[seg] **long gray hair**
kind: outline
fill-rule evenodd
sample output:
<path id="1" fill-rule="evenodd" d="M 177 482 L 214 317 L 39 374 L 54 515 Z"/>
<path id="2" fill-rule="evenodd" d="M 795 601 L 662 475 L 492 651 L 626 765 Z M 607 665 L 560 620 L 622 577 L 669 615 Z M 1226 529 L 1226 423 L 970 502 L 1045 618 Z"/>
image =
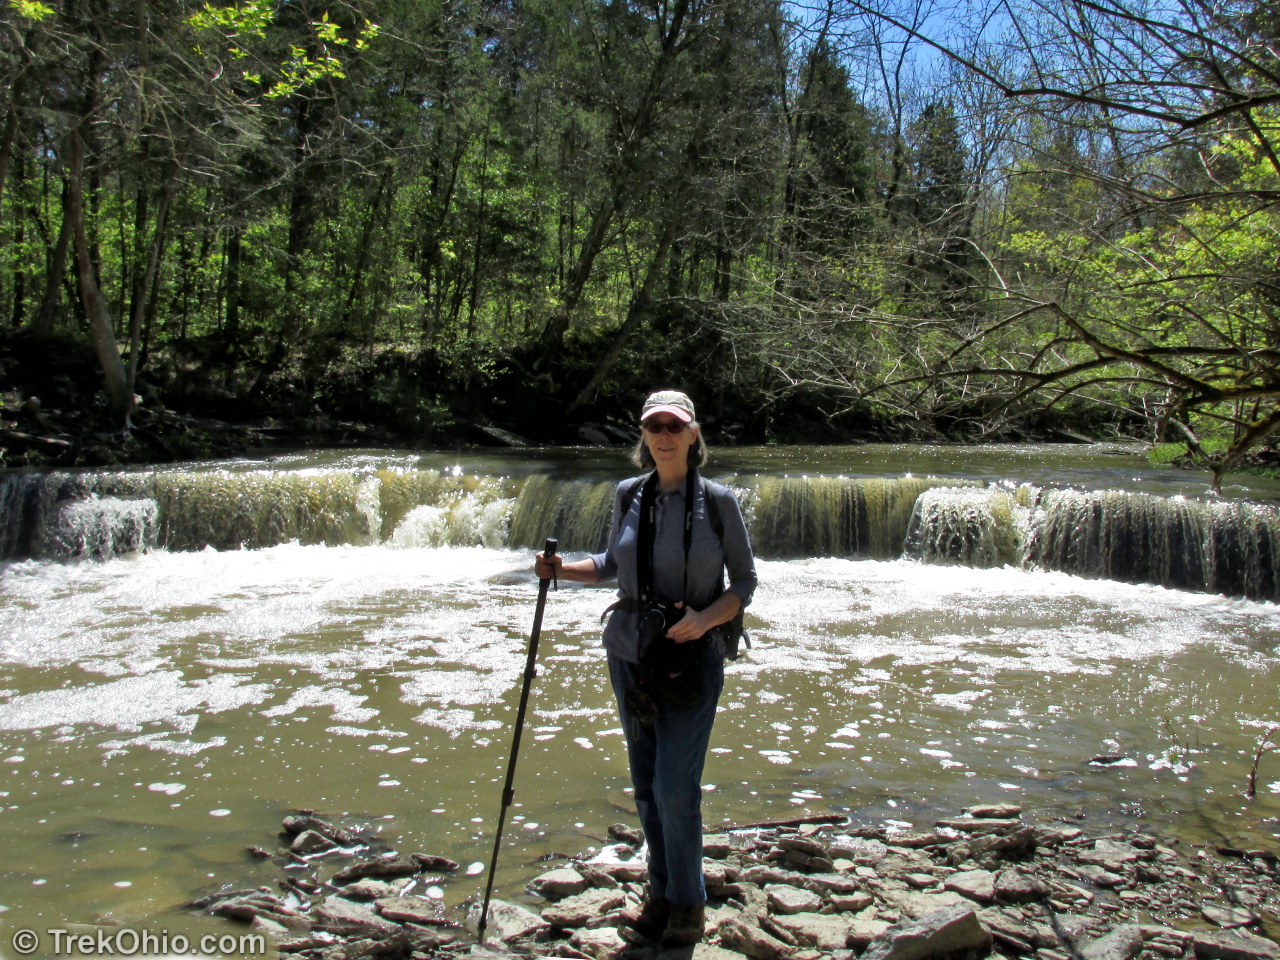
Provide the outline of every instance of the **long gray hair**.
<path id="1" fill-rule="evenodd" d="M 693 420 L 688 426 L 697 431 L 696 438 L 687 455 L 687 463 L 690 468 L 699 467 L 705 463 L 708 457 L 708 448 L 703 437 L 703 433 L 698 422 Z M 656 468 L 656 463 L 644 441 L 642 435 L 635 445 L 631 455 L 632 462 L 643 469 L 650 470 Z"/>

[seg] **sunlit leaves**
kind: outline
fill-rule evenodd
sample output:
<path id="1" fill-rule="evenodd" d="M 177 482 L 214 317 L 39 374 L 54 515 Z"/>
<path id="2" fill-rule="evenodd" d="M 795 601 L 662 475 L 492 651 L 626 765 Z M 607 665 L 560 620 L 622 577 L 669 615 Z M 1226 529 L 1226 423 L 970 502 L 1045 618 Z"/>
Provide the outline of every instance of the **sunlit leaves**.
<path id="1" fill-rule="evenodd" d="M 343 35 L 341 25 L 332 20 L 327 10 L 319 19 L 308 23 L 313 35 L 305 42 L 288 43 L 288 56 L 277 63 L 263 63 L 279 78 L 267 85 L 263 79 L 263 70 L 242 70 L 239 75 L 244 81 L 268 88 L 264 91 L 266 99 L 278 99 L 289 96 L 326 79 L 345 79 L 347 75 L 344 63 L 334 52 L 334 48 L 347 47 L 355 51 L 365 51 L 378 32 L 378 25 L 366 19 L 351 37 Z M 189 24 L 206 39 L 196 47 L 197 51 L 215 57 L 224 55 L 233 62 L 246 60 L 256 48 L 265 48 L 269 40 L 268 32 L 276 23 L 276 6 L 273 0 L 247 0 L 239 5 L 216 7 L 208 3 L 188 19 Z"/>
<path id="2" fill-rule="evenodd" d="M 38 0 L 8 0 L 9 8 L 23 18 L 35 22 L 40 22 L 52 16 L 55 12 L 52 8 Z"/>

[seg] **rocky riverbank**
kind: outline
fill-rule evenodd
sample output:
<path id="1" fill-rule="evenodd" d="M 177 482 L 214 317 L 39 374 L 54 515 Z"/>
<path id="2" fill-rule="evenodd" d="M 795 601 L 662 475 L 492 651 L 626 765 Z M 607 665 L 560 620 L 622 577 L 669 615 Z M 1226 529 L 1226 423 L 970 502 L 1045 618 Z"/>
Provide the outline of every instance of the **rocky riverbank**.
<path id="1" fill-rule="evenodd" d="M 1280 868 L 1275 851 L 1163 844 L 1143 830 L 1093 837 L 1066 823 L 1036 823 L 1015 806 L 973 807 L 923 833 L 853 825 L 839 816 L 748 827 L 704 838 L 704 868 L 709 898 L 705 942 L 676 953 L 704 960 L 919 960 L 996 956 L 1050 960 L 1280 960 Z M 364 957 L 445 960 L 472 951 L 480 903 L 475 893 L 452 909 L 445 908 L 445 888 L 461 879 L 461 865 L 444 857 L 387 850 L 371 835 L 304 813 L 284 820 L 284 847 L 275 853 L 252 846 L 250 853 L 281 865 L 279 888 L 221 891 L 187 904 L 188 909 L 243 921 L 300 960 L 357 960 Z M 614 842 L 589 861 L 573 860 L 530 878 L 523 902 L 494 900 L 488 916 L 487 949 L 517 954 L 599 960 L 638 960 L 658 953 L 621 925 L 642 899 L 645 871 L 639 831 L 619 824 L 609 828 Z M 479 864 L 464 873 L 479 888 Z"/>

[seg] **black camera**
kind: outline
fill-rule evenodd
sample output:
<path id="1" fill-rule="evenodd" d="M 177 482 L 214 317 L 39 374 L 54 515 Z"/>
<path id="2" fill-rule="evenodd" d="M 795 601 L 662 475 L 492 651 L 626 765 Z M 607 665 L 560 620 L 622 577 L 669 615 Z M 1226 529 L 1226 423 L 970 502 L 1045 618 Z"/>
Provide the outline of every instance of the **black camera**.
<path id="1" fill-rule="evenodd" d="M 674 603 L 665 603 L 652 600 L 641 613 L 639 624 L 639 651 L 641 662 L 645 661 L 647 653 L 661 648 L 666 640 L 666 632 L 682 618 L 684 610 L 676 607 Z"/>
<path id="2" fill-rule="evenodd" d="M 667 636 L 667 631 L 684 617 L 684 609 L 673 604 L 652 600 L 643 609 L 639 618 L 639 667 L 644 680 L 643 685 L 626 690 L 626 703 L 633 715 L 643 723 L 654 722 L 663 705 L 684 708 L 696 702 L 703 692 L 700 664 L 706 645 L 705 638 L 679 644 Z"/>

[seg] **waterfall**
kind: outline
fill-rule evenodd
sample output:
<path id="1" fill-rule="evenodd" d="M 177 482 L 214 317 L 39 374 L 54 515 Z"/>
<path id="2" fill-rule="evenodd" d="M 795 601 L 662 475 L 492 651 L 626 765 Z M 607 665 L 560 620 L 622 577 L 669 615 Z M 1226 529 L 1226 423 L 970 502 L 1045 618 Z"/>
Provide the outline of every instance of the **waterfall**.
<path id="1" fill-rule="evenodd" d="M 1273 507 L 1242 503 L 1204 502 L 1117 491 L 1049 491 L 1044 492 L 1040 509 L 1034 513 L 1024 550 L 1026 564 L 1081 575 L 1280 601 L 1275 574 L 1280 567 L 1280 513 Z"/>
<path id="2" fill-rule="evenodd" d="M 977 486 L 979 482 L 930 478 L 894 478 L 880 479 L 759 477 L 742 482 L 748 492 L 745 504 L 755 548 L 761 556 L 782 558 L 812 556 L 837 556 L 860 555 L 880 560 L 900 556 L 915 503 L 921 494 L 936 487 Z"/>
<path id="3" fill-rule="evenodd" d="M 145 550 L 253 549 L 288 542 L 329 545 L 385 543 L 392 547 L 485 546 L 540 547 L 547 536 L 556 536 L 563 551 L 599 551 L 606 546 L 617 482 L 533 475 L 522 480 L 425 469 L 331 470 L 171 470 L 105 473 L 17 473 L 0 475 L 0 559 L 102 559 Z M 989 567 L 1005 565 L 1280 601 L 1280 511 L 1268 505 L 1186 499 L 1112 490 L 1088 491 L 930 477 L 864 478 L 755 476 L 720 477 L 737 491 L 757 554 L 766 560 L 816 556 L 855 556 Z"/>
<path id="4" fill-rule="evenodd" d="M 532 476 L 525 481 L 516 500 L 512 516 L 509 540 L 510 546 L 542 547 L 547 536 L 557 538 L 560 551 L 583 551 L 598 552 L 605 548 L 612 517 L 613 501 L 617 482 L 568 481 L 556 480 L 543 476 Z"/>
<path id="5" fill-rule="evenodd" d="M 474 546 L 498 548 L 506 545 L 515 501 L 511 496 L 510 483 L 501 479 L 471 477 L 451 489 L 439 487 L 429 501 L 408 509 L 387 539 L 391 545 L 406 547 Z M 382 487 L 385 496 L 387 486 L 385 478 Z M 387 529 L 385 511 L 382 529 Z"/>
<path id="6" fill-rule="evenodd" d="M 41 551 L 43 556 L 81 558 L 101 560 L 116 556 L 143 551 L 156 545 L 158 504 L 154 499 L 124 499 L 112 497 L 101 498 L 96 495 L 84 500 L 66 502 L 58 512 L 56 520 L 46 532 Z"/>
<path id="7" fill-rule="evenodd" d="M 257 548 L 296 540 L 301 543 L 333 545 L 362 542 L 370 537 L 366 516 L 358 509 L 359 479 L 355 474 L 259 471 L 239 473 L 215 472 L 156 474 L 155 485 L 160 514 L 160 545 L 172 550 L 197 550 L 209 545 L 217 549 Z"/>
<path id="8" fill-rule="evenodd" d="M 292 541 L 304 544 L 357 544 L 389 540 L 409 517 L 417 533 L 403 532 L 396 545 L 504 545 L 515 484 L 497 478 L 446 476 L 437 471 L 384 471 L 364 476 L 352 472 L 218 471 L 137 473 L 15 474 L 0 476 L 0 558 L 103 558 L 158 547 L 182 552 L 203 549 L 254 549 Z M 432 509 L 437 519 L 427 522 Z"/>
<path id="9" fill-rule="evenodd" d="M 991 567 L 1022 563 L 1025 535 L 1031 512 L 1029 504 L 1034 498 L 1035 489 L 1023 486 L 1015 489 L 995 485 L 985 488 L 933 488 L 923 491 L 915 503 L 906 539 L 904 554 L 927 563 L 957 563 L 970 566 Z"/>
<path id="10" fill-rule="evenodd" d="M 111 554 L 87 549 L 81 534 L 98 544 L 97 535 L 106 537 L 113 513 L 120 514 L 118 533 L 123 553 L 144 548 L 152 544 L 152 533 L 135 542 L 133 534 L 125 531 L 143 522 L 142 513 L 152 516 L 146 523 L 154 524 L 154 489 L 151 475 L 140 473 L 118 473 L 104 474 L 52 472 L 0 474 L 0 560 L 23 557 L 50 558 L 73 556 L 88 556 L 98 559 Z M 152 508 L 139 508 L 141 513 L 125 504 L 139 500 L 152 500 Z M 96 527 L 100 534 L 91 534 L 90 527 Z"/>

